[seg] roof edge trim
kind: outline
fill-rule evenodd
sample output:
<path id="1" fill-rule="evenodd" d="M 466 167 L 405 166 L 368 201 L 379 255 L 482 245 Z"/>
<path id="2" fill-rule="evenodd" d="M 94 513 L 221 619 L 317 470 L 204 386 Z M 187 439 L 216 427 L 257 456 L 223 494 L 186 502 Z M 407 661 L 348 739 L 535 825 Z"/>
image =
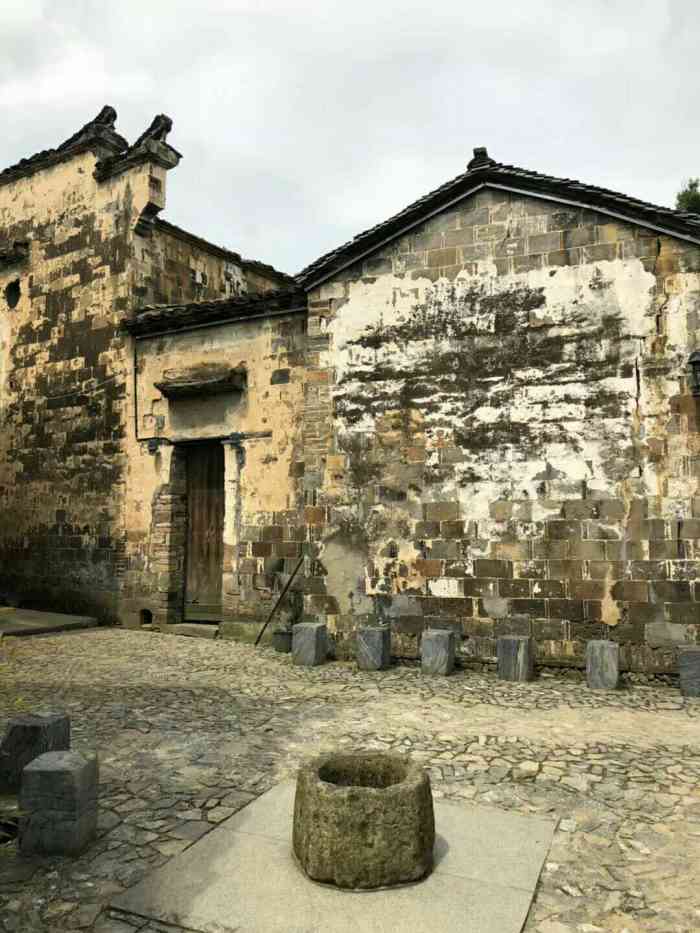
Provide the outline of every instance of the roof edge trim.
<path id="1" fill-rule="evenodd" d="M 187 333 L 208 328 L 233 324 L 253 320 L 284 316 L 294 314 L 308 313 L 307 305 L 293 308 L 262 311 L 237 316 L 231 315 L 218 319 L 195 324 L 184 324 L 180 326 L 171 326 L 167 329 L 156 331 L 142 331 L 132 326 L 124 326 L 124 330 L 137 340 L 152 338 L 179 333 Z"/>
<path id="2" fill-rule="evenodd" d="M 300 283 L 300 287 L 308 292 L 359 261 L 376 252 L 384 246 L 440 213 L 451 207 L 482 189 L 491 188 L 502 190 L 533 198 L 555 202 L 569 206 L 582 208 L 673 237 L 685 241 L 700 245 L 700 234 L 696 237 L 678 232 L 652 222 L 644 222 L 636 217 L 628 215 L 588 202 L 569 199 L 565 197 L 496 182 L 485 181 L 478 184 L 456 197 L 421 215 L 387 237 L 354 256 L 349 260 L 305 283 Z"/>

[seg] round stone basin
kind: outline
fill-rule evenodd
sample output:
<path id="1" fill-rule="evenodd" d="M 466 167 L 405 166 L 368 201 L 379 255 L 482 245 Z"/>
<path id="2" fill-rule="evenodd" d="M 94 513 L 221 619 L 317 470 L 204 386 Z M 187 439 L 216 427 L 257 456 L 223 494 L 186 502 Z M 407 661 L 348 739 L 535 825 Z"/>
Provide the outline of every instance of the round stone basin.
<path id="1" fill-rule="evenodd" d="M 301 767 L 297 779 L 293 831 L 293 847 L 296 858 L 307 876 L 316 881 L 350 889 L 373 889 L 418 881 L 429 874 L 433 866 L 433 850 L 435 837 L 433 803 L 429 777 L 422 767 L 399 755 L 370 752 L 325 754 Z"/>

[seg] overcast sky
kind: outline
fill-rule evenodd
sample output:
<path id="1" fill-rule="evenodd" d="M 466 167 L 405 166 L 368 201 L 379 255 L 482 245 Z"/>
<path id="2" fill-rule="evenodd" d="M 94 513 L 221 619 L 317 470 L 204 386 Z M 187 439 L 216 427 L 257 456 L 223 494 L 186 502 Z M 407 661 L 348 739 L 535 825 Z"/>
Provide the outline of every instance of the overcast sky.
<path id="1" fill-rule="evenodd" d="M 204 237 L 292 273 L 462 171 L 475 146 L 485 145 L 496 160 L 609 187 L 656 203 L 673 205 L 681 181 L 700 172 L 700 31 L 696 0 L 541 0 L 488 2 L 468 0 L 256 0 L 115 0 L 0 0 L 0 161 L 3 167 L 41 149 L 56 146 L 108 103 L 118 110 L 117 129 L 132 142 L 157 113 L 167 113 L 175 122 L 169 141 L 184 155 L 180 166 L 169 175 L 165 218 Z"/>

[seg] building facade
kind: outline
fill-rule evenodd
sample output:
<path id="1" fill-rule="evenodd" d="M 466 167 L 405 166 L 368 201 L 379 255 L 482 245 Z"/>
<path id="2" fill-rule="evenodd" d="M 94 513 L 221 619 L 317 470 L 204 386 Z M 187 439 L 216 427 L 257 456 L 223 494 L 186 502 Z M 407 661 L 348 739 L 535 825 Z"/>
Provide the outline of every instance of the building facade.
<path id="1" fill-rule="evenodd" d="M 248 262 L 158 218 L 165 203 L 166 173 L 177 165 L 181 155 L 165 141 L 172 122 L 159 116 L 132 146 L 115 129 L 116 112 L 105 106 L 98 116 L 57 148 L 41 152 L 0 173 L 0 514 L 0 590 L 23 605 L 91 612 L 106 620 L 118 620 L 123 582 L 133 548 L 128 493 L 134 403 L 133 350 L 120 329 L 122 319 L 137 305 L 155 302 L 219 298 L 279 288 L 290 280 L 270 267 Z"/>
<path id="2" fill-rule="evenodd" d="M 170 122 L 162 117 L 130 148 L 104 113 L 69 142 L 70 155 L 0 185 L 14 194 L 1 214 L 0 286 L 6 293 L 0 368 L 4 431 L 0 475 L 8 519 L 0 545 L 7 585 L 75 609 L 82 606 L 129 625 L 217 619 L 238 637 L 252 637 L 294 572 L 283 618 L 324 618 L 339 656 L 352 656 L 355 628 L 369 621 L 391 623 L 394 654 L 415 657 L 425 627 L 454 627 L 467 657 L 492 658 L 498 634 L 533 634 L 541 663 L 581 665 L 587 639 L 609 637 L 621 642 L 623 667 L 649 671 L 674 671 L 679 647 L 697 641 L 700 606 L 700 422 L 689 360 L 698 345 L 700 298 L 700 217 L 650 205 L 618 193 L 506 166 L 477 149 L 465 173 L 305 268 L 293 280 L 160 221 L 166 173 L 179 157 L 164 139 Z"/>

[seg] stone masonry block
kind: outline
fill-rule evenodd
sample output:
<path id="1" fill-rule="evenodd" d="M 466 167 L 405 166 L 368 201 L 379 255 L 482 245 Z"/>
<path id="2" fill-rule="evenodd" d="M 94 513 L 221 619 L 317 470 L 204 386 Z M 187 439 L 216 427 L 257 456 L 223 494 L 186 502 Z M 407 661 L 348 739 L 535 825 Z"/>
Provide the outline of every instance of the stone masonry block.
<path id="1" fill-rule="evenodd" d="M 356 655 L 359 670 L 383 670 L 389 667 L 391 659 L 390 642 L 390 626 L 386 625 L 360 627 L 357 632 Z"/>
<path id="2" fill-rule="evenodd" d="M 502 680 L 515 681 L 531 681 L 534 676 L 534 661 L 535 647 L 534 640 L 529 636 L 510 635 L 498 637 L 497 644 L 498 677 Z"/>
<path id="3" fill-rule="evenodd" d="M 606 640 L 589 640 L 586 647 L 586 670 L 588 687 L 591 689 L 612 690 L 617 688 L 619 684 L 620 654 L 618 643 Z"/>
<path id="4" fill-rule="evenodd" d="M 700 647 L 680 649 L 678 659 L 680 679 L 680 688 L 683 696 L 697 697 L 700 696 Z"/>
<path id="5" fill-rule="evenodd" d="M 421 640 L 421 667 L 422 673 L 430 675 L 441 675 L 445 676 L 451 674 L 454 669 L 456 649 L 456 635 L 454 630 L 433 629 L 424 631 Z"/>
<path id="6" fill-rule="evenodd" d="M 15 793 L 19 791 L 23 769 L 36 758 L 46 752 L 66 750 L 70 749 L 70 721 L 67 714 L 53 711 L 47 711 L 35 714 L 24 714 L 12 718 L 0 746 L 0 793 Z"/>
<path id="7" fill-rule="evenodd" d="M 293 626 L 292 659 L 294 664 L 304 666 L 315 666 L 321 664 L 325 661 L 327 653 L 327 633 L 325 624 L 316 622 L 297 623 Z"/>
<path id="8" fill-rule="evenodd" d="M 54 751 L 40 755 L 23 769 L 18 803 L 22 812 L 19 824 L 19 850 L 24 855 L 76 855 L 81 853 L 95 837 L 97 828 L 98 762 L 96 754 L 88 756 L 75 751 Z"/>

